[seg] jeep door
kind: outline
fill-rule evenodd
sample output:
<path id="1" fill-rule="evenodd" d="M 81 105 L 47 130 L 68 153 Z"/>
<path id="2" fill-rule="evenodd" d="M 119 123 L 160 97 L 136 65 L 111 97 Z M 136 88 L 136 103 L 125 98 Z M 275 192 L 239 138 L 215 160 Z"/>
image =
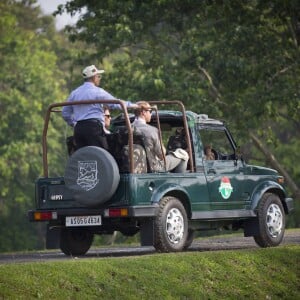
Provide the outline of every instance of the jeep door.
<path id="1" fill-rule="evenodd" d="M 199 131 L 203 146 L 203 159 L 204 171 L 206 176 L 211 207 L 212 210 L 221 210 L 244 209 L 246 204 L 246 199 L 243 193 L 244 179 L 244 165 L 242 161 L 236 159 L 234 142 L 224 126 L 211 126 L 203 128 Z M 204 153 L 210 149 L 213 155 L 208 156 Z"/>

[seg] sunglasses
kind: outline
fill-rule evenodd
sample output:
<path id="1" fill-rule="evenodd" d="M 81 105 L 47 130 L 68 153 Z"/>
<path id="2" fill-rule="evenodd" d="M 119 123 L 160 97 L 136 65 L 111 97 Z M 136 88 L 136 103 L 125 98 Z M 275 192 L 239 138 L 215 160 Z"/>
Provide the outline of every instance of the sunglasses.
<path id="1" fill-rule="evenodd" d="M 150 111 L 148 112 L 152 113 L 152 109 L 145 109 L 145 111 Z"/>
<path id="2" fill-rule="evenodd" d="M 111 115 L 105 114 L 107 115 L 103 115 L 106 116 L 104 117 L 111 118 Z"/>

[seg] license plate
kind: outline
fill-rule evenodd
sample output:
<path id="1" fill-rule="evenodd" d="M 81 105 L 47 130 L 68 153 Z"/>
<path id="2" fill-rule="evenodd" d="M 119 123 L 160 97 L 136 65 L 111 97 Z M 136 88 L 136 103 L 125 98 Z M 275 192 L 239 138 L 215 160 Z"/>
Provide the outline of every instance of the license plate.
<path id="1" fill-rule="evenodd" d="M 76 226 L 96 226 L 101 225 L 101 215 L 95 215 L 93 216 L 74 216 L 66 217 L 66 225 L 67 227 Z"/>

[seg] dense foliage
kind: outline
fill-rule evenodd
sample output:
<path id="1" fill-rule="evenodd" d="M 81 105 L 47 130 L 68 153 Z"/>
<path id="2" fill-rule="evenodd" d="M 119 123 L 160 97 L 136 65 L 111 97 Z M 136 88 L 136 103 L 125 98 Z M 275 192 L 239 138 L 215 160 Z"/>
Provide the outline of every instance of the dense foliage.
<path id="1" fill-rule="evenodd" d="M 53 18 L 49 17 L 40 17 L 41 13 L 39 8 L 35 8 L 29 5 L 31 1 L 25 1 L 21 3 L 15 3 L 11 1 L 0 1 L 0 37 L 1 45 L 0 52 L 1 74 L 0 108 L 1 114 L 0 139 L 0 250 L 24 249 L 33 247 L 37 241 L 36 226 L 30 226 L 26 215 L 28 209 L 34 205 L 34 181 L 41 173 L 41 131 L 43 127 L 43 119 L 45 108 L 54 100 L 62 98 L 64 80 L 61 72 L 57 66 L 58 60 L 54 49 L 56 41 Z"/>
<path id="2" fill-rule="evenodd" d="M 298 56 L 299 52 L 300 30 L 299 19 L 300 5 L 295 1 L 210 1 L 181 1 L 177 0 L 151 1 L 108 1 L 69 1 L 65 8 L 72 13 L 85 8 L 85 12 L 75 28 L 68 28 L 72 38 L 82 40 L 96 47 L 94 57 L 103 58 L 116 51 L 123 54 L 115 58 L 112 73 L 118 74 L 109 85 L 124 97 L 145 98 L 179 98 L 184 100 L 186 104 L 196 110 L 207 110 L 225 116 L 244 128 L 255 128 L 260 117 L 266 118 L 277 117 L 279 108 L 285 117 L 298 123 L 299 105 L 299 61 Z M 245 124 L 245 118 L 251 119 Z M 254 114 L 258 118 L 251 118 Z"/>
<path id="3" fill-rule="evenodd" d="M 92 63 L 105 66 L 106 72 L 103 81 L 104 87 L 117 97 L 136 101 L 142 99 L 181 99 L 188 109 L 209 114 L 214 117 L 228 120 L 241 146 L 245 145 L 245 155 L 248 161 L 279 168 L 287 174 L 289 191 L 297 198 L 298 212 L 289 220 L 292 226 L 299 226 L 299 207 L 300 161 L 299 83 L 300 73 L 299 49 L 300 35 L 300 1 L 237 1 L 222 1 L 170 0 L 150 1 L 128 0 L 124 1 L 110 0 L 94 1 L 74 0 L 59 8 L 59 12 L 65 10 L 72 14 L 80 10 L 81 18 L 74 28 L 68 28 L 67 33 L 55 32 L 53 16 L 43 16 L 35 0 L 3 0 L 0 4 L 0 60 L 2 68 L 0 84 L 0 110 L 1 114 L 0 135 L 0 251 L 42 247 L 43 243 L 41 227 L 27 221 L 26 213 L 29 208 L 34 208 L 34 180 L 42 174 L 41 163 L 41 136 L 45 109 L 50 103 L 64 100 L 71 89 L 80 83 L 80 71 L 83 66 Z M 62 150 L 64 136 L 59 123 L 49 135 L 60 135 L 59 140 L 52 139 L 49 146 L 54 150 L 53 161 Z M 66 38 L 68 34 L 75 44 L 70 44 Z M 54 166 L 59 167 L 59 161 L 54 161 Z M 256 145 L 262 145 L 264 152 Z M 254 139 L 260 143 L 253 143 Z"/>

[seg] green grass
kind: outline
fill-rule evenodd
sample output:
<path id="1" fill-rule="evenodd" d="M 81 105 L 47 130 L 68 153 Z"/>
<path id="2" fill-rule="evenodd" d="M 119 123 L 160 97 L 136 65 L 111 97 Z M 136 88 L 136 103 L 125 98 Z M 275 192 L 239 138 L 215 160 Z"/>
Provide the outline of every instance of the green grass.
<path id="1" fill-rule="evenodd" d="M 299 299 L 300 291 L 300 245 L 291 245 L 274 248 L 245 250 L 201 252 L 192 252 L 165 254 L 155 254 L 138 257 L 75 259 L 57 262 L 36 263 L 0 264 L 0 299 L 131 299 L 250 299 Z"/>

